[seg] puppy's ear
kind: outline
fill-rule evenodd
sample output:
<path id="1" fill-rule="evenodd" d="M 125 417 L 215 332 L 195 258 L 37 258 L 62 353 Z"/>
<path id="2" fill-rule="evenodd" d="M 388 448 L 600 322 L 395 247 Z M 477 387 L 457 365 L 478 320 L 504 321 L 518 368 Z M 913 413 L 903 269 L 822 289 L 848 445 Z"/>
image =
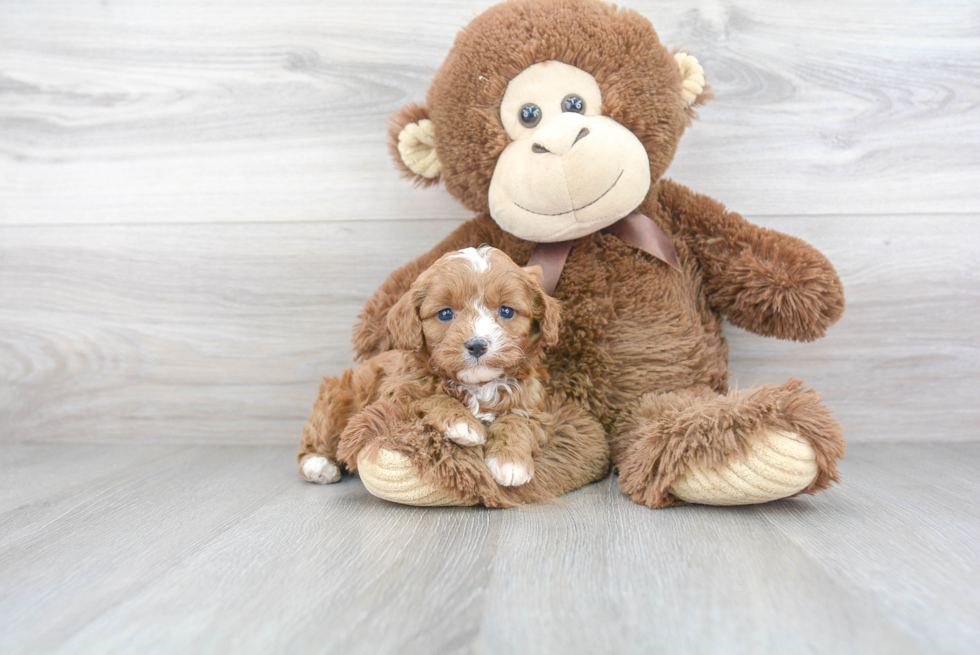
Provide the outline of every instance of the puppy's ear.
<path id="1" fill-rule="evenodd" d="M 529 281 L 533 297 L 532 312 L 540 338 L 540 342 L 543 347 L 549 347 L 555 345 L 558 341 L 561 322 L 561 313 L 560 304 L 557 300 L 546 294 L 540 284 L 543 274 L 542 268 L 538 266 L 530 266 L 523 269 Z"/>
<path id="2" fill-rule="evenodd" d="M 419 314 L 419 308 L 423 295 L 414 286 L 407 292 L 392 306 L 387 315 L 386 321 L 387 327 L 396 348 L 414 352 L 421 351 L 424 346 L 424 338 L 421 320 Z"/>
<path id="3" fill-rule="evenodd" d="M 541 342 L 543 347 L 549 347 L 553 346 L 558 342 L 561 323 L 561 310 L 559 301 L 546 294 L 541 290 L 541 298 L 543 305 L 543 310 L 541 316 L 538 320 L 541 332 Z"/>
<path id="4" fill-rule="evenodd" d="M 543 271 L 542 267 L 537 265 L 531 266 L 526 266 L 522 268 L 527 277 L 534 283 L 539 284 L 543 277 Z"/>

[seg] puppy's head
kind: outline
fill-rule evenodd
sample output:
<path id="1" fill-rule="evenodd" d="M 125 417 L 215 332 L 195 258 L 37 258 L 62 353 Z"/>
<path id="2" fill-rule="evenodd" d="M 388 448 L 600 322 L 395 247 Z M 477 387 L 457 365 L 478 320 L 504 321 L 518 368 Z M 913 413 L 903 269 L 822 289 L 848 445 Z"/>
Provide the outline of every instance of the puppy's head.
<path id="1" fill-rule="evenodd" d="M 420 275 L 411 288 L 389 311 L 387 323 L 396 347 L 427 354 L 439 374 L 465 384 L 479 384 L 504 377 L 523 375 L 536 360 L 541 348 L 557 343 L 560 320 L 559 303 L 544 292 L 540 285 L 541 271 L 539 267 L 520 268 L 502 251 L 486 246 L 446 254 Z"/>

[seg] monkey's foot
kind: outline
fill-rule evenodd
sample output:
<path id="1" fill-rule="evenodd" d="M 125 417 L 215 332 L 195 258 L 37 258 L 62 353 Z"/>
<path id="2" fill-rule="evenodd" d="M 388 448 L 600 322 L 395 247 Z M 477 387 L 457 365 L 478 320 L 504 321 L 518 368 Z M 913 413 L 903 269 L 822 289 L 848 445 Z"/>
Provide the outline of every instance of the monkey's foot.
<path id="1" fill-rule="evenodd" d="M 418 506 L 469 506 L 477 503 L 464 501 L 446 491 L 439 489 L 423 479 L 407 457 L 391 450 L 379 449 L 373 460 L 362 452 L 357 455 L 357 472 L 367 490 L 374 496 L 396 503 Z"/>
<path id="2" fill-rule="evenodd" d="M 748 447 L 744 459 L 729 462 L 721 468 L 713 469 L 690 466 L 687 471 L 677 478 L 669 488 L 669 492 L 678 499 L 690 503 L 727 506 L 763 503 L 795 495 L 808 487 L 818 475 L 815 450 L 808 442 L 795 433 L 782 431 L 771 431 L 765 439 L 761 439 Z"/>

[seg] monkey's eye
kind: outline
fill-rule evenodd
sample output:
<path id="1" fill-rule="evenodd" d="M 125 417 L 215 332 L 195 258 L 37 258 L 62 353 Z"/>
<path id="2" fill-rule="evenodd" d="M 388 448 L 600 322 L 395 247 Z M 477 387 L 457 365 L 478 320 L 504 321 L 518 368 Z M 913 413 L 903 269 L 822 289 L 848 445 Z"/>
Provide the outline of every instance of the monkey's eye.
<path id="1" fill-rule="evenodd" d="M 584 113 L 585 109 L 585 104 L 583 99 L 579 96 L 575 94 L 570 94 L 564 98 L 562 102 L 562 112 L 569 112 Z"/>
<path id="2" fill-rule="evenodd" d="M 506 320 L 512 319 L 514 317 L 515 313 L 514 309 L 506 306 L 501 306 L 498 311 L 499 316 Z"/>
<path id="3" fill-rule="evenodd" d="M 446 322 L 452 321 L 454 317 L 454 313 L 452 309 L 447 308 L 438 312 L 437 317 L 439 321 Z"/>
<path id="4" fill-rule="evenodd" d="M 528 128 L 536 126 L 540 121 L 542 113 L 540 108 L 536 105 L 532 103 L 528 103 L 521 108 L 520 113 L 520 120 L 523 125 Z"/>

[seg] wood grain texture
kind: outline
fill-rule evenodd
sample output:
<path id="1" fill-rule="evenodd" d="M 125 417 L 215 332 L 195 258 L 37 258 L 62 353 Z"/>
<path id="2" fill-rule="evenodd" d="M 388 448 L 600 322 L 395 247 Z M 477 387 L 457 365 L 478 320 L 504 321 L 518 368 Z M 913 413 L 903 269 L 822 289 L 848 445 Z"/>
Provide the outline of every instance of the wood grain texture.
<path id="1" fill-rule="evenodd" d="M 435 221 L 424 224 L 342 223 L 5 228 L 0 239 L 0 326 L 0 369 L 5 392 L 0 395 L 0 433 L 5 440 L 185 440 L 279 442 L 298 439 L 322 375 L 338 373 L 351 363 L 350 331 L 362 303 L 398 262 L 422 253 L 453 228 L 452 222 Z"/>
<path id="2" fill-rule="evenodd" d="M 407 102 L 422 100 L 433 71 L 440 65 L 458 30 L 492 1 L 407 3 L 378 0 L 323 2 L 316 0 L 218 0 L 157 3 L 140 0 L 101 2 L 0 0 L 0 224 L 381 220 L 465 217 L 465 213 L 444 191 L 417 191 L 399 179 L 385 152 L 385 117 Z M 903 0 L 896 2 L 767 3 L 756 0 L 637 0 L 627 3 L 651 19 L 666 44 L 687 48 L 703 62 L 716 95 L 684 140 L 669 175 L 750 215 L 947 213 L 980 212 L 980 86 L 980 10 L 963 0 Z"/>
<path id="3" fill-rule="evenodd" d="M 409 100 L 419 100 L 459 28 L 489 2 L 269 2 L 89 2 L 0 0 L 0 441 L 189 441 L 273 443 L 293 440 L 309 409 L 319 375 L 336 374 L 350 362 L 348 332 L 360 305 L 393 267 L 428 249 L 467 213 L 441 190 L 419 191 L 399 180 L 384 148 L 384 117 Z M 960 440 L 977 438 L 978 337 L 980 174 L 980 89 L 980 11 L 963 2 L 846 3 L 775 6 L 750 0 L 638 2 L 630 3 L 653 20 L 665 43 L 686 47 L 704 62 L 717 97 L 686 137 L 670 174 L 763 223 L 811 240 L 835 261 L 847 286 L 848 311 L 826 340 L 807 345 L 764 340 L 732 328 L 732 373 L 741 387 L 799 376 L 820 390 L 841 419 L 850 440 Z"/>
<path id="4" fill-rule="evenodd" d="M 407 102 L 420 100 L 459 28 L 493 1 L 314 0 L 0 0 L 0 653 L 480 653 L 976 653 L 980 607 L 979 445 L 980 429 L 980 86 L 980 9 L 965 0 L 875 2 L 769 3 L 756 0 L 630 0 L 656 26 L 664 43 L 685 48 L 702 61 L 716 96 L 684 138 L 669 175 L 758 222 L 811 241 L 834 261 L 847 288 L 848 311 L 826 338 L 810 345 L 778 342 L 730 328 L 732 377 L 742 387 L 798 376 L 818 389 L 842 421 L 850 446 L 840 487 L 819 496 L 744 508 L 683 508 L 654 512 L 627 501 L 612 478 L 551 503 L 516 510 L 414 509 L 374 500 L 354 478 L 326 488 L 300 482 L 292 458 L 321 375 L 336 374 L 350 363 L 349 332 L 360 305 L 394 267 L 425 251 L 468 215 L 444 190 L 418 191 L 399 178 L 385 151 L 385 117 Z"/>
<path id="5" fill-rule="evenodd" d="M 0 651 L 6 653 L 280 653 L 720 653 L 973 653 L 977 642 L 980 578 L 977 444 L 862 444 L 853 446 L 842 468 L 845 484 L 821 495 L 744 508 L 684 507 L 654 512 L 628 501 L 611 478 L 554 501 L 506 511 L 468 508 L 417 509 L 371 498 L 356 478 L 326 487 L 303 483 L 295 473 L 290 446 L 193 446 L 166 452 L 142 445 L 59 446 L 59 456 L 80 453 L 78 466 L 64 468 L 60 485 L 36 489 L 21 507 L 1 510 L 0 536 Z M 20 483 L 9 470 L 47 476 L 49 446 L 0 444 L 0 498 Z M 65 492 L 85 479 L 84 495 Z"/>
<path id="6" fill-rule="evenodd" d="M 0 434 L 0 441 L 295 442 L 312 405 L 321 375 L 337 375 L 351 363 L 350 329 L 364 300 L 394 267 L 426 250 L 454 227 L 453 221 L 394 222 L 286 224 L 17 227 L 0 228 Z M 849 299 L 844 318 L 824 339 L 806 345 L 766 339 L 729 327 L 733 381 L 743 387 L 798 376 L 819 390 L 840 419 L 850 441 L 974 440 L 980 432 L 980 414 L 975 391 L 980 382 L 980 251 L 980 224 L 975 217 L 898 217 L 771 217 L 759 222 L 809 240 L 837 262 Z"/>
<path id="7" fill-rule="evenodd" d="M 810 509 L 801 506 L 790 512 L 777 512 L 775 507 L 759 506 L 757 510 L 810 558 L 851 589 L 875 600 L 874 605 L 894 622 L 909 627 L 908 633 L 933 652 L 967 652 L 975 649 L 980 641 L 980 588 L 977 583 L 980 560 L 980 503 L 976 478 L 980 449 L 977 445 L 937 445 L 936 450 L 921 451 L 910 445 L 890 447 L 884 451 L 851 448 L 844 473 L 847 492 L 837 499 L 819 498 Z M 929 627 L 918 624 L 923 616 L 929 616 Z M 855 535 L 854 539 L 838 539 L 841 534 Z"/>

